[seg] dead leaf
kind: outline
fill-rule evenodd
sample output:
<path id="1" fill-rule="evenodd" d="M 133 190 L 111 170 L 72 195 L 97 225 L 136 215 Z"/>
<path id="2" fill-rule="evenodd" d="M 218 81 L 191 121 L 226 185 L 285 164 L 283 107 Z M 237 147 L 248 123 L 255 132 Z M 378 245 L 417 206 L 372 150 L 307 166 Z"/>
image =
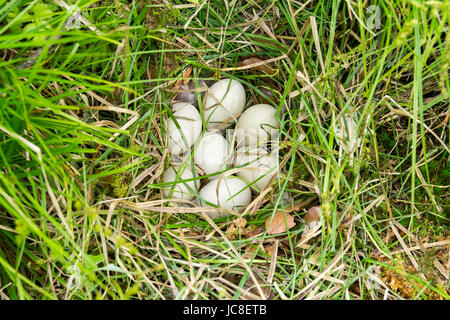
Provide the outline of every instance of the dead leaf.
<path id="1" fill-rule="evenodd" d="M 265 244 L 264 247 L 266 253 L 271 257 L 275 254 L 277 254 L 279 256 L 284 256 L 281 251 L 281 255 L 280 253 L 279 246 L 272 243 L 270 244 Z"/>
<path id="2" fill-rule="evenodd" d="M 244 259 L 252 259 L 254 257 L 257 250 L 257 247 L 251 245 L 247 245 L 245 249 L 245 252 L 243 256 Z"/>
<path id="3" fill-rule="evenodd" d="M 278 234 L 283 233 L 295 226 L 296 224 L 294 221 L 294 217 L 282 211 L 278 211 L 273 218 L 273 220 L 271 216 L 266 219 L 265 225 L 269 235 Z"/>
<path id="4" fill-rule="evenodd" d="M 321 224 L 322 216 L 322 211 L 320 206 L 314 206 L 309 209 L 307 213 L 304 217 L 305 223 L 300 242 L 297 246 L 301 247 L 307 244 L 309 240 L 317 236 L 321 233 L 322 223 Z"/>
<path id="5" fill-rule="evenodd" d="M 262 290 L 266 298 L 269 299 L 272 297 L 272 292 L 270 286 L 266 281 L 266 277 L 263 269 L 256 267 L 252 267 L 252 270 L 256 278 L 258 283 Z M 243 289 L 246 291 L 250 293 L 251 294 L 245 294 L 241 297 L 245 300 L 255 300 L 255 297 L 259 296 L 259 291 L 258 291 L 256 286 L 252 279 L 249 277 L 245 283 L 244 282 Z"/>
<path id="6" fill-rule="evenodd" d="M 269 100 L 267 99 L 261 95 L 261 97 L 259 97 L 259 101 L 257 102 L 263 103 L 270 104 L 274 103 L 272 101 L 278 102 L 276 100 L 276 99 L 273 94 L 271 90 L 270 90 L 265 87 L 262 86 L 258 87 L 259 92 L 260 91 L 270 99 L 272 100 Z"/>
<path id="7" fill-rule="evenodd" d="M 322 217 L 321 211 L 321 207 L 320 206 L 317 206 L 310 208 L 304 218 L 307 223 L 312 223 L 310 222 L 316 221 L 320 222 Z"/>
<path id="8" fill-rule="evenodd" d="M 264 229 L 265 228 L 261 227 L 254 228 L 254 226 L 251 226 L 247 228 L 245 237 L 248 238 L 254 237 L 260 235 L 264 233 Z"/>
<path id="9" fill-rule="evenodd" d="M 236 238 L 237 235 L 242 234 L 245 229 L 247 222 L 248 221 L 244 218 L 237 218 L 232 221 L 230 225 L 225 232 L 228 237 L 228 238 L 232 240 Z"/>
<path id="10" fill-rule="evenodd" d="M 183 73 L 182 78 L 178 79 L 174 87 L 175 90 L 186 90 L 186 87 L 189 82 L 190 82 L 190 79 L 189 79 L 192 73 L 192 67 L 188 67 Z M 184 84 L 184 86 L 181 85 Z"/>
<path id="11" fill-rule="evenodd" d="M 311 203 L 314 199 L 315 198 L 310 198 L 310 199 L 303 201 L 302 201 L 295 203 L 292 209 L 295 211 L 299 211 L 303 208 Z"/>
<path id="12" fill-rule="evenodd" d="M 239 67 L 244 67 L 254 74 L 256 75 L 262 72 L 270 76 L 264 76 L 260 78 L 261 83 L 271 88 L 276 91 L 279 91 L 280 89 L 277 84 L 272 78 L 276 73 L 278 71 L 269 67 L 269 62 L 268 62 L 257 57 L 250 57 L 237 63 Z M 272 102 L 269 103 L 272 104 Z"/>
<path id="13" fill-rule="evenodd" d="M 238 62 L 238 66 L 240 67 L 245 66 L 250 66 L 254 64 L 255 64 L 255 66 L 250 68 L 265 72 L 267 74 L 273 76 L 275 73 L 275 71 L 267 66 L 262 59 L 255 57 L 251 57 Z"/>
<path id="14" fill-rule="evenodd" d="M 302 246 L 308 243 L 309 240 L 317 236 L 321 233 L 322 229 L 322 225 L 320 222 L 316 221 L 312 221 L 311 223 L 305 225 L 302 234 L 300 242 L 297 246 Z"/>

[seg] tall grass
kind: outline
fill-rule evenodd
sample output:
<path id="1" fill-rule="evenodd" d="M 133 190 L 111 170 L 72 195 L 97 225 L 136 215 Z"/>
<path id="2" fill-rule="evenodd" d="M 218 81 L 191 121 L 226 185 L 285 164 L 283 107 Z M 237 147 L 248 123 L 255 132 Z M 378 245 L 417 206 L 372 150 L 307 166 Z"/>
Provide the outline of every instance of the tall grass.
<path id="1" fill-rule="evenodd" d="M 449 70 L 448 2 L 373 1 L 225 1 L 0 1 L 0 298 L 5 299 L 229 299 L 256 298 L 283 299 L 448 299 L 449 152 Z M 278 108 L 281 126 L 280 171 L 271 188 L 245 217 L 246 229 L 236 235 L 226 232 L 237 216 L 211 220 L 197 212 L 187 212 L 162 197 L 160 178 L 170 161 L 164 138 L 164 119 L 170 116 L 170 100 L 174 97 L 173 86 L 190 66 L 196 83 L 230 77 L 238 80 L 247 87 L 249 104 L 268 101 Z M 293 212 L 297 226 L 280 235 L 268 236 L 263 223 L 279 210 L 289 210 L 296 202 L 310 200 L 310 205 Z M 305 226 L 303 214 L 312 205 L 320 205 L 324 216 L 320 235 L 299 246 Z M 242 66 L 242 60 L 251 57 L 272 61 L 268 69 Z"/>

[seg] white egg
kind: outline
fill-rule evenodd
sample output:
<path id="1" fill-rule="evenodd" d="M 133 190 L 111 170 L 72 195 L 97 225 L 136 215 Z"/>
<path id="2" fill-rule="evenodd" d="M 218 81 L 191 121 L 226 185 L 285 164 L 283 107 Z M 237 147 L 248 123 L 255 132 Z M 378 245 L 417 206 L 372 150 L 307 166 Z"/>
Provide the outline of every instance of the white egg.
<path id="1" fill-rule="evenodd" d="M 198 183 L 196 180 L 184 181 L 182 180 L 188 180 L 194 178 L 194 174 L 189 165 L 180 165 L 178 166 L 171 166 L 167 168 L 165 172 L 162 180 L 166 185 L 162 187 L 164 195 L 167 198 L 171 197 L 172 198 L 180 199 L 191 200 L 195 197 L 196 192 Z"/>
<path id="2" fill-rule="evenodd" d="M 216 132 L 205 132 L 203 136 L 199 140 L 194 149 L 194 160 L 197 165 L 207 174 L 212 174 L 226 169 L 227 163 L 231 161 L 231 148 L 228 142 L 220 133 Z"/>
<path id="3" fill-rule="evenodd" d="M 241 212 L 251 203 L 251 192 L 246 182 L 244 182 L 241 178 L 234 176 L 222 176 L 215 179 L 206 184 L 199 192 L 199 199 L 200 205 L 227 209 Z M 216 211 L 208 211 L 205 213 L 212 218 L 215 218 L 228 215 L 228 213 L 223 211 L 218 210 Z"/>
<path id="4" fill-rule="evenodd" d="M 235 124 L 245 105 L 246 99 L 245 89 L 242 84 L 235 80 L 223 79 L 213 84 L 208 91 L 203 108 L 204 112 L 204 116 L 208 129 L 216 128 L 223 129 L 230 126 L 231 124 Z"/>
<path id="5" fill-rule="evenodd" d="M 202 123 L 199 111 L 191 104 L 182 102 L 173 104 L 173 115 L 179 125 L 180 129 L 179 129 L 171 117 L 167 123 L 168 147 L 171 154 L 178 155 L 188 150 L 196 142 L 200 135 L 202 130 Z M 182 138 L 184 137 L 186 141 Z"/>
<path id="6" fill-rule="evenodd" d="M 258 104 L 250 107 L 243 112 L 236 125 L 235 132 L 238 146 L 254 146 L 277 138 L 276 135 L 280 126 L 275 116 L 277 110 L 273 106 L 266 104 Z"/>
<path id="7" fill-rule="evenodd" d="M 265 149 L 253 147 L 249 150 L 246 148 L 241 148 L 237 150 L 234 162 L 235 167 L 241 167 L 236 174 L 243 179 L 253 187 L 255 187 L 259 190 L 262 190 L 268 184 L 272 177 L 278 173 L 278 158 L 276 154 L 272 153 L 269 154 Z"/>

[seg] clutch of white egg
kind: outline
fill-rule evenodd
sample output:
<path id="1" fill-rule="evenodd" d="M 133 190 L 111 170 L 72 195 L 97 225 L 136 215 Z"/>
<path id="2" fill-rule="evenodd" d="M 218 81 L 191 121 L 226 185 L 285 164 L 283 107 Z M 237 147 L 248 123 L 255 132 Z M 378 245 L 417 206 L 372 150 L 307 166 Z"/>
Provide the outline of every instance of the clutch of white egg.
<path id="1" fill-rule="evenodd" d="M 163 176 L 163 193 L 166 198 L 194 201 L 198 206 L 216 208 L 203 211 L 211 218 L 226 216 L 232 211 L 243 212 L 252 200 L 252 190 L 259 192 L 268 187 L 278 172 L 278 155 L 273 147 L 268 147 L 273 151 L 269 153 L 265 146 L 278 134 L 280 125 L 276 118 L 276 108 L 267 104 L 257 104 L 249 107 L 243 112 L 246 102 L 246 95 L 244 86 L 236 80 L 224 79 L 213 84 L 207 91 L 203 105 L 203 120 L 198 109 L 189 103 L 180 102 L 173 104 L 172 115 L 167 122 L 166 134 L 169 152 L 176 157 L 181 157 L 181 162 L 168 168 Z M 236 141 L 231 143 L 223 136 L 223 130 L 235 125 L 233 137 Z M 199 188 L 201 181 L 205 181 L 203 187 Z M 234 145 L 238 147 L 237 151 L 232 150 Z M 202 132 L 202 123 L 206 125 Z M 195 171 L 193 163 L 198 167 Z M 234 174 L 227 173 L 228 169 Z"/>

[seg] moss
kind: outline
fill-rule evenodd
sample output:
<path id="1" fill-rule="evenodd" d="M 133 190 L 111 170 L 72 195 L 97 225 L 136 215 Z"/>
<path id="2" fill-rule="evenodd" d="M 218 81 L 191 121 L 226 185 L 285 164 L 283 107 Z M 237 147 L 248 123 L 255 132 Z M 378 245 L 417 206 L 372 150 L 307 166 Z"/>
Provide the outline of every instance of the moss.
<path id="1" fill-rule="evenodd" d="M 428 238 L 429 242 L 433 242 L 437 241 L 441 237 L 445 237 L 448 233 L 448 228 L 445 228 L 443 225 L 439 224 L 435 221 L 436 219 L 431 216 L 425 216 L 421 221 L 421 222 L 417 228 L 417 229 L 416 233 L 419 238 Z"/>
<path id="2" fill-rule="evenodd" d="M 444 184 L 449 182 L 450 180 L 450 161 L 447 161 L 442 169 L 441 173 L 442 181 Z"/>
<path id="3" fill-rule="evenodd" d="M 378 138 L 380 143 L 382 144 L 386 151 L 387 150 L 391 150 L 395 145 L 396 141 L 387 131 L 383 129 L 383 131 L 378 134 L 377 135 Z"/>

